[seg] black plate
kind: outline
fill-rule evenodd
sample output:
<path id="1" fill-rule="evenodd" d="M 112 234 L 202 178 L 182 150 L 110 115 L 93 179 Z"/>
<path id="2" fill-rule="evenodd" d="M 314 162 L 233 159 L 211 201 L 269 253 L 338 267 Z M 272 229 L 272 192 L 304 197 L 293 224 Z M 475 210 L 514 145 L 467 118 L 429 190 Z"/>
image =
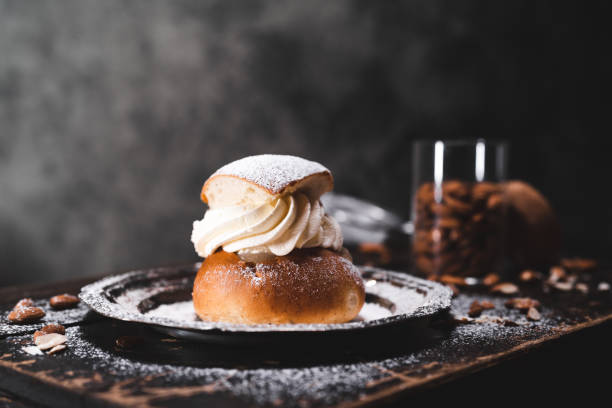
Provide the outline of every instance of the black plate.
<path id="1" fill-rule="evenodd" d="M 233 343 L 269 341 L 298 335 L 304 337 L 362 333 L 398 325 L 421 326 L 435 315 L 448 310 L 451 304 L 451 289 L 438 283 L 421 279 L 407 274 L 363 266 L 359 267 L 366 286 L 366 303 L 357 318 L 350 322 L 338 324 L 259 324 L 253 325 L 203 321 L 197 318 L 193 310 L 191 299 L 193 280 L 200 263 L 181 267 L 165 267 L 133 271 L 105 278 L 82 288 L 79 298 L 97 312 L 108 317 L 125 321 L 147 324 L 172 336 L 194 340 Z"/>

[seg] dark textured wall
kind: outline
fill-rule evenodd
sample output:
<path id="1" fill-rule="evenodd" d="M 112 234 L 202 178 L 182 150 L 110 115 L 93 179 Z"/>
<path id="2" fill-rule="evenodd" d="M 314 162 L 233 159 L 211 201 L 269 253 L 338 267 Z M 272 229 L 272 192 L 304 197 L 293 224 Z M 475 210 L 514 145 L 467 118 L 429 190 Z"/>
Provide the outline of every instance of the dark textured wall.
<path id="1" fill-rule="evenodd" d="M 610 150 L 609 97 L 603 86 L 612 70 L 609 46 L 609 7 L 606 2 L 515 1 L 509 2 L 471 1 L 228 1 L 76 0 L 40 1 L 0 0 L 0 285 L 51 279 L 196 259 L 189 238 L 192 220 L 203 215 L 198 195 L 202 181 L 221 164 L 244 155 L 269 152 L 297 154 L 323 162 L 335 172 L 337 190 L 371 199 L 408 216 L 411 143 L 414 138 L 497 138 L 511 141 L 510 176 L 529 180 L 551 198 L 564 224 L 567 252 L 589 255 L 606 254 L 612 239 L 612 208 L 606 199 L 611 169 Z"/>

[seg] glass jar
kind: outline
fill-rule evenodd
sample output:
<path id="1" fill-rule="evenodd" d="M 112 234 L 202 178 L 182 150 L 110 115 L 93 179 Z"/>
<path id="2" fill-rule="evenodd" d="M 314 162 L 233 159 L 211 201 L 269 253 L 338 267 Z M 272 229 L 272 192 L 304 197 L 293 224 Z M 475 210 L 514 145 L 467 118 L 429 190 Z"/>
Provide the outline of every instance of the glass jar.
<path id="1" fill-rule="evenodd" d="M 414 230 L 412 245 L 413 260 L 417 271 L 425 275 L 448 275 L 476 277 L 501 270 L 503 260 L 505 213 L 502 184 L 506 176 L 506 144 L 502 142 L 488 142 L 482 139 L 473 141 L 417 141 L 413 146 L 412 219 Z"/>

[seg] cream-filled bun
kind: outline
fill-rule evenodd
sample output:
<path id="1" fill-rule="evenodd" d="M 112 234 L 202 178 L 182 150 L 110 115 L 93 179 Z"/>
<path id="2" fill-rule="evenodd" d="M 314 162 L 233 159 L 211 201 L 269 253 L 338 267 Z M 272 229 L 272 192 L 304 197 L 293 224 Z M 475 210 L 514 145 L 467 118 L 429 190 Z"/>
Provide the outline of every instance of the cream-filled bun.
<path id="1" fill-rule="evenodd" d="M 191 239 L 198 254 L 205 258 L 220 248 L 227 252 L 236 252 L 244 261 L 256 261 L 271 256 L 283 256 L 298 248 L 324 247 L 337 251 L 341 249 L 343 241 L 341 230 L 336 221 L 325 213 L 319 199 L 322 194 L 333 189 L 333 179 L 329 170 L 317 163 L 293 156 L 273 155 L 261 155 L 248 157 L 231 163 L 218 170 L 205 183 L 201 194 L 203 201 L 208 203 L 209 209 L 202 220 L 195 222 Z"/>
<path id="2" fill-rule="evenodd" d="M 240 323 L 334 323 L 348 321 L 357 315 L 363 304 L 365 296 L 363 283 L 357 269 L 347 258 L 347 251 L 342 248 L 342 234 L 338 223 L 325 212 L 319 197 L 333 188 L 333 179 L 330 171 L 318 163 L 292 156 L 278 155 L 261 155 L 240 159 L 219 169 L 205 183 L 200 197 L 210 207 L 201 221 L 195 221 L 191 238 L 197 253 L 205 259 L 195 281 L 193 296 L 196 312 L 202 319 Z"/>

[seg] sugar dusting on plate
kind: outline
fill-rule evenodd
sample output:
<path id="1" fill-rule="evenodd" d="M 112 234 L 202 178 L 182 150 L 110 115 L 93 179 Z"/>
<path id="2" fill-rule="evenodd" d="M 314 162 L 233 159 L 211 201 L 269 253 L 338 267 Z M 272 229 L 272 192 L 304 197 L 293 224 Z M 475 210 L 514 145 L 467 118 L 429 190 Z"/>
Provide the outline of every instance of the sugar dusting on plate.
<path id="1" fill-rule="evenodd" d="M 101 315 L 121 320 L 143 323 L 173 329 L 188 330 L 206 333 L 208 340 L 213 336 L 223 337 L 226 332 L 244 333 L 301 332 L 337 332 L 379 327 L 415 319 L 428 319 L 436 313 L 449 308 L 451 301 L 451 290 L 437 283 L 425 280 L 403 273 L 362 266 L 357 267 L 368 284 L 366 290 L 366 301 L 379 307 L 366 306 L 361 317 L 347 323 L 319 324 L 239 324 L 206 321 L 195 319 L 190 302 L 193 280 L 198 264 L 181 267 L 164 267 L 130 272 L 106 278 L 83 287 L 80 294 L 82 301 Z"/>
<path id="2" fill-rule="evenodd" d="M 407 292 L 387 282 L 378 282 L 375 286 L 368 288 L 368 292 L 376 295 L 382 298 L 392 301 L 395 306 L 395 312 L 380 304 L 372 301 L 365 303 L 356 320 L 365 321 L 370 321 L 392 316 L 398 313 L 406 313 L 414 310 L 423 303 L 424 297 L 416 292 Z M 192 301 L 183 301 L 169 304 L 163 304 L 145 313 L 146 316 L 163 318 L 173 320 L 178 322 L 193 321 L 197 321 L 198 317 L 195 313 Z"/>
<path id="3" fill-rule="evenodd" d="M 368 303 L 366 302 L 363 306 L 358 316 L 358 317 L 365 321 L 377 319 L 391 316 L 392 312 L 388 309 L 375 303 Z"/>
<path id="4" fill-rule="evenodd" d="M 164 304 L 160 306 L 145 313 L 148 316 L 156 317 L 160 317 L 170 319 L 178 321 L 194 321 L 198 320 L 197 316 L 194 309 L 192 301 L 185 301 L 169 304 Z"/>

